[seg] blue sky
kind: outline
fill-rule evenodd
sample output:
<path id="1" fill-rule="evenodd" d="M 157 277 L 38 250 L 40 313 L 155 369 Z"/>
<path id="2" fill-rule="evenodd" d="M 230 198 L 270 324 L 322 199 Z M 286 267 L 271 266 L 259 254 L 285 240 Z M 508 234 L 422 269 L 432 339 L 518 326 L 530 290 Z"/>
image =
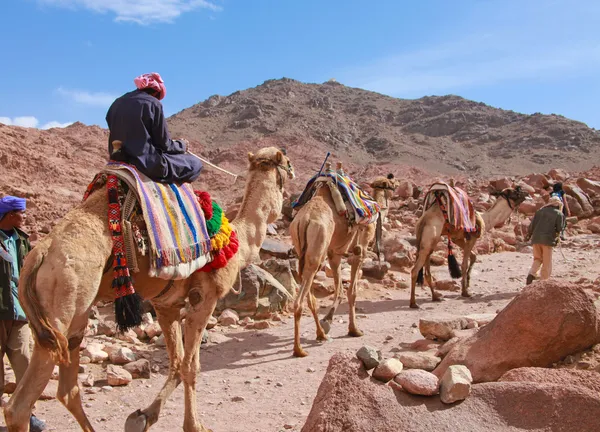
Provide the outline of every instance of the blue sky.
<path id="1" fill-rule="evenodd" d="M 307 82 L 323 82 L 334 77 L 341 83 L 399 97 L 416 98 L 426 95 L 456 94 L 502 108 L 523 112 L 558 113 L 600 129 L 600 3 L 596 0 L 433 0 L 423 1 L 389 0 L 367 1 L 350 0 L 4 0 L 0 33 L 3 57 L 0 69 L 0 122 L 39 127 L 62 125 L 75 121 L 105 126 L 104 115 L 113 98 L 133 88 L 133 77 L 154 70 L 162 74 L 169 92 L 163 103 L 169 116 L 214 94 L 224 95 L 284 76 Z"/>

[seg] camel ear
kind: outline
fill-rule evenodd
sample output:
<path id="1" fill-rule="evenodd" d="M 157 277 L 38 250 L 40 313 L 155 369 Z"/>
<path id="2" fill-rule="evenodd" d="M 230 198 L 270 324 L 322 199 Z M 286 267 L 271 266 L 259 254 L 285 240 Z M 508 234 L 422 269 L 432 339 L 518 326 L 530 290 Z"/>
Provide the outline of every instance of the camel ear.
<path id="1" fill-rule="evenodd" d="M 249 162 L 253 162 L 255 159 L 255 155 L 251 152 L 249 152 L 248 155 Z"/>
<path id="2" fill-rule="evenodd" d="M 284 158 L 284 153 L 282 151 L 278 151 L 276 155 L 276 160 L 278 164 L 281 164 Z"/>

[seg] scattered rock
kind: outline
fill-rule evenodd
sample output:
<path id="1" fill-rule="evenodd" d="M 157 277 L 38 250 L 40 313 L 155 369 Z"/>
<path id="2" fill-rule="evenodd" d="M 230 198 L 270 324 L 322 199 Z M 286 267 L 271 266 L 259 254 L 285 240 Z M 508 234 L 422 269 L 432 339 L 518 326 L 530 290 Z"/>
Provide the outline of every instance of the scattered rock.
<path id="1" fill-rule="evenodd" d="M 211 329 L 215 327 L 217 325 L 218 321 L 215 317 L 211 315 L 211 316 L 208 321 L 206 328 L 207 329 Z"/>
<path id="2" fill-rule="evenodd" d="M 423 370 L 414 369 L 404 371 L 394 378 L 394 381 L 401 386 L 406 392 L 417 395 L 430 396 L 438 393 L 438 378 L 431 373 Z"/>
<path id="3" fill-rule="evenodd" d="M 275 239 L 267 237 L 264 241 L 261 247 L 261 252 L 272 256 L 277 258 L 286 259 L 290 257 L 293 250 L 293 246 L 291 244 Z"/>
<path id="4" fill-rule="evenodd" d="M 231 309 L 225 309 L 220 315 L 218 319 L 218 321 L 222 326 L 226 326 L 237 325 L 239 322 L 239 317 L 236 311 L 235 311 Z"/>
<path id="5" fill-rule="evenodd" d="M 465 365 L 452 365 L 445 372 L 440 382 L 440 397 L 443 403 L 450 404 L 467 398 L 471 391 L 471 385 L 473 381 L 470 371 Z"/>
<path id="6" fill-rule="evenodd" d="M 429 353 L 425 352 L 402 352 L 395 355 L 395 357 L 403 364 L 406 369 L 421 369 L 427 371 L 433 371 L 437 365 L 441 362 L 441 358 Z"/>
<path id="7" fill-rule="evenodd" d="M 98 363 L 103 361 L 108 360 L 109 356 L 105 351 L 103 351 L 104 346 L 100 344 L 94 343 L 89 343 L 83 351 L 82 355 L 90 359 L 90 362 L 94 363 Z"/>
<path id="8" fill-rule="evenodd" d="M 131 374 L 134 379 L 144 378 L 146 379 L 150 379 L 150 373 L 151 369 L 149 360 L 145 359 L 139 359 L 141 360 L 134 361 L 123 366 L 123 368 Z"/>
<path id="9" fill-rule="evenodd" d="M 357 355 L 356 353 L 357 358 L 361 360 L 366 370 L 370 370 L 378 366 L 382 358 L 382 353 L 378 350 L 371 346 L 365 345 L 358 350 Z"/>
<path id="10" fill-rule="evenodd" d="M 363 265 L 362 270 L 364 276 L 380 280 L 383 280 L 385 276 L 391 267 L 389 263 L 384 261 L 380 262 L 372 260 L 366 260 Z"/>
<path id="11" fill-rule="evenodd" d="M 391 380 L 402 371 L 403 367 L 402 363 L 398 360 L 394 358 L 386 359 L 380 362 L 378 366 L 374 369 L 372 377 L 383 382 L 387 382 Z"/>
<path id="12" fill-rule="evenodd" d="M 454 330 L 460 330 L 466 327 L 467 323 L 466 319 L 462 317 L 450 316 L 442 316 L 438 317 L 423 318 L 419 320 L 419 329 L 421 333 L 425 338 L 429 339 L 448 340 L 452 338 Z"/>
<path id="13" fill-rule="evenodd" d="M 128 371 L 123 368 L 119 366 L 111 365 L 107 365 L 107 381 L 110 386 L 119 386 L 128 385 L 133 380 L 132 375 Z"/>
<path id="14" fill-rule="evenodd" d="M 109 356 L 110 360 L 113 364 L 122 365 L 132 362 L 136 361 L 137 359 L 136 355 L 128 348 L 120 348 L 113 351 Z"/>

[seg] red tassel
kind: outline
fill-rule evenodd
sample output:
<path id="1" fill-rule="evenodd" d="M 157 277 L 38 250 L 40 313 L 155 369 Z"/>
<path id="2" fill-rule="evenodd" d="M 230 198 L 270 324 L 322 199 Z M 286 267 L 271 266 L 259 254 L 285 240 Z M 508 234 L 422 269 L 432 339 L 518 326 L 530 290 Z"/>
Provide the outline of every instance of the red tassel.
<path id="1" fill-rule="evenodd" d="M 211 197 L 209 193 L 204 191 L 193 191 L 196 196 L 204 214 L 206 221 L 212 219 L 213 213 L 212 205 L 212 201 Z"/>

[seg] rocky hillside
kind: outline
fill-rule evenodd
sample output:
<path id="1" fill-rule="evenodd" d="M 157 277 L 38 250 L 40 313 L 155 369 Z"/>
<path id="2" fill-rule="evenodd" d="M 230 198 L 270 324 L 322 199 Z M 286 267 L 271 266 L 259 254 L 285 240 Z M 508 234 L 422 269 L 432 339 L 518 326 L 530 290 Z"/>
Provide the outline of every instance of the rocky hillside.
<path id="1" fill-rule="evenodd" d="M 549 170 L 557 167 L 573 170 L 587 169 L 600 162 L 600 133 L 584 124 L 556 115 L 526 115 L 495 108 L 456 96 L 426 97 L 415 100 L 398 99 L 359 89 L 347 87 L 334 81 L 318 84 L 306 84 L 286 78 L 278 80 L 270 80 L 257 87 L 224 96 L 216 95 L 173 116 L 169 120 L 173 132 L 203 144 L 204 150 L 216 152 L 235 146 L 239 142 L 266 137 L 276 137 L 284 141 L 291 138 L 294 145 L 306 146 L 306 154 L 320 158 L 329 150 L 340 157 L 361 164 L 388 162 L 414 166 L 433 172 L 452 173 L 463 172 L 478 176 L 515 175 Z"/>

